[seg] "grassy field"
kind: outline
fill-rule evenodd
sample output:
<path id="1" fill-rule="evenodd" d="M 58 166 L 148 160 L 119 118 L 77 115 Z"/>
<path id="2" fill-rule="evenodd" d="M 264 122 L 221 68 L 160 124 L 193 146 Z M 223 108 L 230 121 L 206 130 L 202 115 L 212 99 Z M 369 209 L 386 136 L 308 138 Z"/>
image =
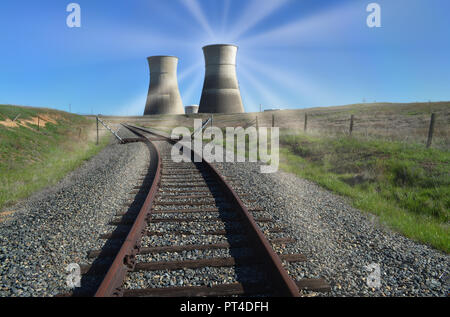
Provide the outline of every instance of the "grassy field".
<path id="1" fill-rule="evenodd" d="M 257 113 L 233 114 L 214 114 L 214 125 L 220 127 L 230 127 L 255 125 L 257 116 L 259 126 L 271 126 L 273 118 L 275 126 L 297 130 L 304 128 L 305 114 L 308 114 L 307 130 L 309 134 L 315 134 L 323 136 L 341 136 L 348 135 L 351 114 L 354 116 L 354 128 L 353 135 L 360 138 L 407 142 L 422 144 L 426 144 L 431 113 L 436 113 L 435 131 L 433 141 L 433 148 L 450 149 L 450 102 L 432 102 L 430 103 L 384 103 L 362 104 L 316 108 Z M 110 121 L 120 122 L 124 120 L 156 128 L 168 129 L 178 126 L 192 127 L 194 119 L 199 118 L 205 119 L 211 116 L 206 114 L 197 114 L 195 115 L 181 115 L 177 116 L 163 115 L 124 118 L 114 117 L 108 117 Z"/>
<path id="2" fill-rule="evenodd" d="M 284 170 L 313 181 L 327 189 L 350 198 L 355 207 L 378 215 L 381 222 L 409 237 L 428 244 L 448 253 L 450 249 L 449 220 L 450 202 L 450 152 L 438 149 L 427 149 L 422 145 L 399 142 L 360 139 L 349 137 L 329 137 L 309 136 L 302 133 L 294 135 L 290 133 L 281 136 L 281 166 Z"/>
<path id="3" fill-rule="evenodd" d="M 110 137 L 105 134 L 101 139 L 100 146 L 95 145 L 94 121 L 81 116 L 53 110 L 5 105 L 0 105 L 0 211 L 4 209 L 3 214 L 8 214 L 7 208 L 19 200 L 44 187 L 54 184 L 65 175 L 79 166 L 86 160 L 93 156 L 109 143 Z"/>

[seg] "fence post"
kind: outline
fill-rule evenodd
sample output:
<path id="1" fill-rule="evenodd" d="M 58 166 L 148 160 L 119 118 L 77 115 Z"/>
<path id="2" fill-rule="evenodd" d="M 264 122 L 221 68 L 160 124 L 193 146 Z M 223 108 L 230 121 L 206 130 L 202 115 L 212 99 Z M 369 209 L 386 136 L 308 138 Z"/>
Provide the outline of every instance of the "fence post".
<path id="1" fill-rule="evenodd" d="M 38 115 L 38 129 L 37 129 L 39 132 L 40 128 L 40 118 Z"/>
<path id="2" fill-rule="evenodd" d="M 98 116 L 96 116 L 96 128 L 97 132 L 96 145 L 100 144 L 99 143 L 99 131 L 98 126 L 99 128 L 98 122 L 99 124 L 98 120 Z"/>
<path id="3" fill-rule="evenodd" d="M 350 130 L 349 132 L 351 137 L 353 131 L 354 123 L 354 115 L 351 115 L 350 126 Z"/>
<path id="4" fill-rule="evenodd" d="M 430 147 L 432 143 L 432 140 L 434 132 L 435 122 L 435 113 L 432 113 L 431 118 L 430 126 L 429 128 L 427 144 L 427 148 L 431 148 Z"/>
<path id="5" fill-rule="evenodd" d="M 275 127 L 275 114 L 273 114 L 272 117 L 272 128 Z"/>
<path id="6" fill-rule="evenodd" d="M 257 132 L 259 129 L 259 125 L 258 116 L 256 116 L 256 126 Z"/>
<path id="7" fill-rule="evenodd" d="M 304 132 L 308 131 L 307 130 L 307 126 L 308 116 L 306 112 L 305 114 L 304 128 Z"/>

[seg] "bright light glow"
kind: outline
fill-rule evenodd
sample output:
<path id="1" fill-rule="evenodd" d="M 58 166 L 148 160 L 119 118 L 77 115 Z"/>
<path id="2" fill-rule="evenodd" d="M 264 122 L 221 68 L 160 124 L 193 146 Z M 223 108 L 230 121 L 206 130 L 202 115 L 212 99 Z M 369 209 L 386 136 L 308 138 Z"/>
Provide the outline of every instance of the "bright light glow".
<path id="1" fill-rule="evenodd" d="M 271 88 L 259 81 L 256 75 L 255 75 L 244 67 L 240 67 L 239 72 L 247 81 L 253 88 L 255 88 L 260 96 L 259 102 L 263 104 L 270 104 L 276 107 L 285 105 L 287 103 L 278 95 L 274 93 Z M 253 110 L 258 106 L 254 104 L 250 106 Z"/>
<path id="2" fill-rule="evenodd" d="M 323 92 L 311 81 L 310 76 L 305 76 L 300 70 L 300 75 L 294 74 L 286 70 L 280 68 L 279 65 L 271 65 L 267 63 L 258 61 L 253 58 L 248 58 L 242 54 L 240 57 L 241 65 L 244 65 L 250 69 L 251 73 L 258 73 L 262 75 L 262 77 L 273 82 L 274 84 L 278 84 L 276 90 L 278 90 L 279 85 L 290 90 L 295 95 L 304 97 L 311 101 L 316 101 L 317 97 L 323 95 Z M 296 107 L 300 105 L 292 105 Z"/>
<path id="3" fill-rule="evenodd" d="M 198 70 L 201 70 L 203 65 L 199 61 L 199 63 L 194 64 L 183 70 L 178 76 L 178 82 L 180 83 L 187 79 L 192 73 L 197 72 L 202 73 Z"/>
<path id="4" fill-rule="evenodd" d="M 215 38 L 214 33 L 209 24 L 206 17 L 203 12 L 197 0 L 181 0 L 181 1 L 193 16 L 196 18 L 197 22 L 201 25 L 211 38 Z"/>
<path id="5" fill-rule="evenodd" d="M 222 34 L 224 34 L 226 32 L 227 22 L 230 6 L 230 0 L 225 0 L 223 1 L 224 5 L 223 9 L 222 24 Z"/>
<path id="6" fill-rule="evenodd" d="M 183 103 L 186 105 L 195 104 L 199 104 L 203 80 L 203 75 L 202 75 L 198 73 L 191 80 L 188 86 L 180 91 L 180 92 L 182 96 Z"/>
<path id="7" fill-rule="evenodd" d="M 348 39 L 343 37 L 351 29 L 351 24 L 359 21 L 358 17 L 364 17 L 363 13 L 356 5 L 352 4 L 331 9 L 314 16 L 307 18 L 302 18 L 298 20 L 257 35 L 243 39 L 247 46 L 288 46 L 301 45 L 306 46 L 308 45 L 337 43 Z"/>
<path id="8" fill-rule="evenodd" d="M 235 25 L 236 25 L 230 33 L 230 38 L 234 40 L 238 39 L 241 35 L 262 21 L 262 20 L 275 12 L 283 6 L 293 0 L 252 0 L 240 17 Z"/>
<path id="9" fill-rule="evenodd" d="M 78 43 L 72 48 L 77 51 L 81 51 L 86 54 L 95 55 L 100 55 L 104 58 L 108 59 L 138 57 L 154 55 L 163 55 L 161 50 L 170 50 L 178 48 L 181 42 L 186 41 L 181 37 L 168 36 L 161 33 L 157 33 L 153 30 L 144 29 L 140 29 L 133 27 L 122 27 L 105 23 L 100 23 L 96 28 L 89 32 L 89 36 L 82 43 Z M 186 42 L 185 46 L 189 49 L 197 48 L 194 43 Z M 65 37 L 61 37 L 61 41 L 65 41 Z"/>

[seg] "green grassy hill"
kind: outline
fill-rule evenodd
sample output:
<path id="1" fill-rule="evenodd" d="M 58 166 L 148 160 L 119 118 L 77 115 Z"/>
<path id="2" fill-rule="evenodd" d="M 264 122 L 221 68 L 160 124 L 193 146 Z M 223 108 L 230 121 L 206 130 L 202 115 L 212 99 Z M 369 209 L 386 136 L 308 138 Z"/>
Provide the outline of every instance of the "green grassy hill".
<path id="1" fill-rule="evenodd" d="M 95 121 L 82 116 L 55 110 L 7 105 L 0 105 L 0 212 L 20 199 L 28 196 L 35 191 L 55 183 L 70 171 L 78 167 L 81 163 L 95 154 L 109 142 L 109 137 L 103 138 L 100 146 L 95 146 L 94 129 Z"/>

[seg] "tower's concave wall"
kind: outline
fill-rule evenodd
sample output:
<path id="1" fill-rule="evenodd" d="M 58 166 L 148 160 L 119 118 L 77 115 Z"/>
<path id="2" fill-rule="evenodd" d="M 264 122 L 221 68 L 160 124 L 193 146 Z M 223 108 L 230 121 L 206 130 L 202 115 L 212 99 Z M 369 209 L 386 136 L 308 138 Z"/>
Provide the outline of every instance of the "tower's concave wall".
<path id="1" fill-rule="evenodd" d="M 244 109 L 240 93 L 236 72 L 236 59 L 238 47 L 233 45 L 210 45 L 203 48 L 205 59 L 205 79 L 199 109 L 199 113 L 243 113 Z"/>
<path id="2" fill-rule="evenodd" d="M 150 69 L 150 82 L 144 115 L 169 114 L 184 114 L 184 109 L 179 91 L 177 79 L 177 70 L 178 58 L 171 56 L 154 56 L 148 58 L 148 61 Z"/>

